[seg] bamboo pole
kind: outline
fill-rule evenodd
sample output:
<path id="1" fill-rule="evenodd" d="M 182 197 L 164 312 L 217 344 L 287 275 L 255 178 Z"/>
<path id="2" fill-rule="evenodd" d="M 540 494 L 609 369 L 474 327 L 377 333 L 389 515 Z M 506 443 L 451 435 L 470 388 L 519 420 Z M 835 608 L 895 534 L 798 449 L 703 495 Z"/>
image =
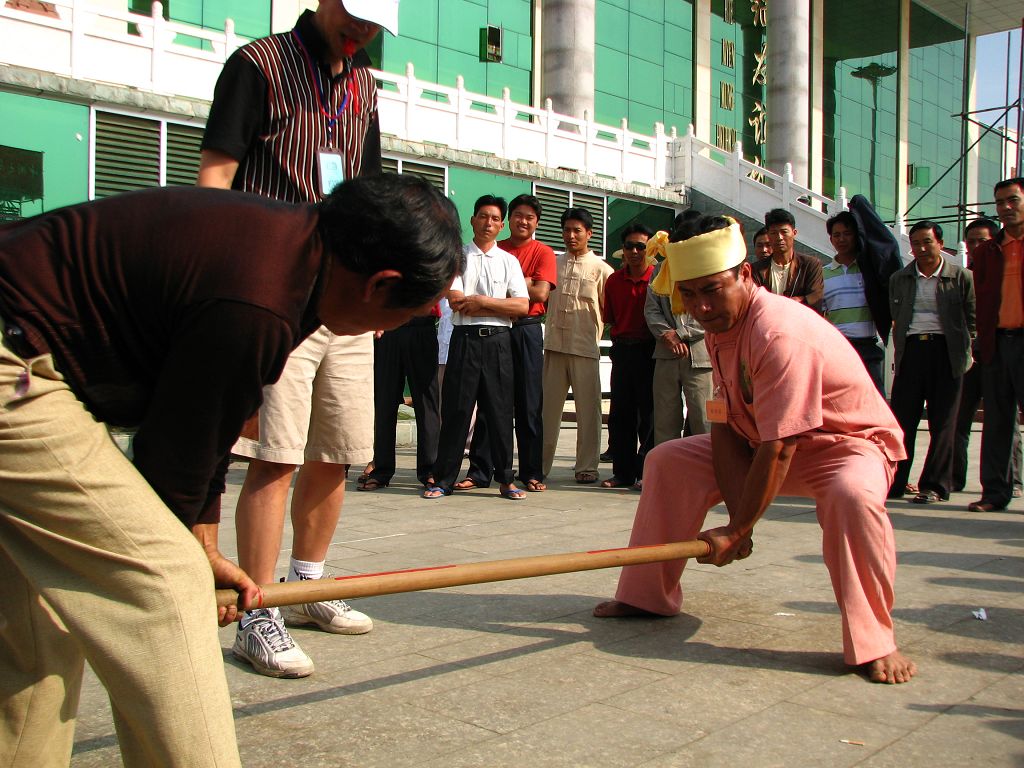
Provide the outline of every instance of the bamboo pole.
<path id="1" fill-rule="evenodd" d="M 263 597 L 259 607 L 271 607 L 337 599 L 347 599 L 525 578 L 705 556 L 711 551 L 705 541 L 695 540 L 657 545 L 538 556 L 471 563 L 446 565 L 316 580 L 276 583 L 261 586 Z M 236 605 L 239 595 L 234 589 L 217 590 L 218 606 Z"/>

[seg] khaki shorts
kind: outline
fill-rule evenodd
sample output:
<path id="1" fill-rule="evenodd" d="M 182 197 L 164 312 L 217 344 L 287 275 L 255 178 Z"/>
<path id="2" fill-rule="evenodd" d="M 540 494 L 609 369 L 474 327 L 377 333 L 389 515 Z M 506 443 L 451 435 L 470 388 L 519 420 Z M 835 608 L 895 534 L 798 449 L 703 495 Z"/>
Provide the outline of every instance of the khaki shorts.
<path id="1" fill-rule="evenodd" d="M 263 388 L 264 402 L 260 409 L 258 438 L 240 437 L 233 448 L 234 454 L 276 463 L 298 465 L 310 460 L 338 464 L 362 464 L 372 460 L 374 415 L 373 390 L 373 349 L 372 332 L 355 337 L 334 335 L 322 326 L 293 351 L 278 382 Z"/>

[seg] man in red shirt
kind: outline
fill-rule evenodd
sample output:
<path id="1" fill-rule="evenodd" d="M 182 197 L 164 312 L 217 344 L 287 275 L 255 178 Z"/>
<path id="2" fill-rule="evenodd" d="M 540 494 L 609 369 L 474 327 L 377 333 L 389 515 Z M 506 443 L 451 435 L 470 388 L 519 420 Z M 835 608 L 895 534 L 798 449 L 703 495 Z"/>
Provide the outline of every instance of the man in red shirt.
<path id="1" fill-rule="evenodd" d="M 498 243 L 498 247 L 516 257 L 520 263 L 528 290 L 530 305 L 528 315 L 513 321 L 511 334 L 514 374 L 514 421 L 519 463 L 518 479 L 524 483 L 528 491 L 538 492 L 546 490 L 542 465 L 543 424 L 542 420 L 543 324 L 549 294 L 557 285 L 557 271 L 555 253 L 550 247 L 534 238 L 542 212 L 541 202 L 532 195 L 522 194 L 510 202 L 508 218 L 510 237 Z M 486 421 L 478 413 L 470 454 L 470 467 L 467 478 L 455 485 L 457 489 L 488 487 L 495 472 L 488 442 Z"/>
<path id="2" fill-rule="evenodd" d="M 1003 228 L 997 236 L 983 243 L 975 250 L 973 269 L 977 302 L 977 349 L 982 364 L 984 413 L 981 456 L 982 498 L 968 506 L 970 511 L 988 512 L 1004 509 L 1012 497 L 1011 468 L 1011 447 L 1017 407 L 1024 407 L 1024 236 L 1024 177 L 1005 179 L 994 186 L 994 193 L 997 215 Z"/>
<path id="3" fill-rule="evenodd" d="M 611 326 L 612 345 L 610 355 L 612 362 L 609 424 L 609 442 L 612 455 L 613 475 L 600 484 L 605 488 L 639 485 L 645 455 L 650 446 L 652 426 L 654 361 L 653 356 L 656 340 L 649 331 L 644 313 L 647 291 L 654 268 L 646 257 L 646 245 L 653 233 L 644 225 L 637 223 L 627 227 L 622 233 L 623 266 L 609 277 L 605 289 L 605 322 Z"/>

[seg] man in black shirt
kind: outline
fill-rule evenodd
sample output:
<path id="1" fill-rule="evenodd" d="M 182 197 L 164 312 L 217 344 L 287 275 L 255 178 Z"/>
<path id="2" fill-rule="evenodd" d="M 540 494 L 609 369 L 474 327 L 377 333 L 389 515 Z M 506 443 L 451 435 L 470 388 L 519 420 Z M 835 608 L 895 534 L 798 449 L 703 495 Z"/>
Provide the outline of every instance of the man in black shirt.
<path id="1" fill-rule="evenodd" d="M 84 659 L 93 667 L 109 692 L 125 765 L 238 765 L 231 707 L 216 628 L 213 584 L 238 589 L 241 609 L 257 601 L 258 585 L 218 552 L 216 530 L 227 455 L 243 424 L 260 404 L 262 386 L 277 379 L 292 348 L 321 324 L 340 335 L 394 327 L 431 308 L 456 275 L 462 247 L 455 206 L 424 181 L 413 177 L 384 176 L 345 183 L 319 205 L 294 206 L 222 190 L 154 189 L 66 208 L 0 227 L 0 532 L 0 765 L 68 764 Z M 121 454 L 100 422 L 137 428 L 131 462 Z M 237 618 L 237 607 L 219 610 L 222 624 Z"/>

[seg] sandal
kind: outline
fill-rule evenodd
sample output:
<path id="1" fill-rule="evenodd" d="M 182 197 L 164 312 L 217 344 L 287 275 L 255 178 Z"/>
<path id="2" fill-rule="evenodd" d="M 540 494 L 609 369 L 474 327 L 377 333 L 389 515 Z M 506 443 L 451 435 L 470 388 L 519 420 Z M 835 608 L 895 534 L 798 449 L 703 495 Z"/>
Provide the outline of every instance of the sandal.
<path id="1" fill-rule="evenodd" d="M 918 504 L 929 504 L 943 501 L 939 493 L 933 490 L 926 490 L 921 492 L 912 499 L 912 502 Z"/>
<path id="2" fill-rule="evenodd" d="M 361 485 L 366 483 L 370 475 L 375 469 L 375 465 L 372 461 L 368 463 L 363 471 L 357 478 L 357 483 Z"/>
<path id="3" fill-rule="evenodd" d="M 981 512 L 985 513 L 989 512 L 1000 511 L 994 504 L 981 500 L 975 502 L 971 502 L 967 507 L 968 511 L 975 512 Z"/>
<path id="4" fill-rule="evenodd" d="M 498 491 L 501 497 L 510 500 L 523 500 L 526 496 L 526 492 L 521 489 L 513 487 L 509 487 Z"/>
<path id="5" fill-rule="evenodd" d="M 367 479 L 357 485 L 357 491 L 376 491 L 382 488 L 387 488 L 390 482 L 382 481 L 372 477 L 367 477 Z"/>
<path id="6" fill-rule="evenodd" d="M 621 480 L 617 477 L 613 476 L 601 482 L 600 487 L 608 489 L 621 488 L 633 485 Z M 579 478 L 576 479 L 579 483 Z"/>
<path id="7" fill-rule="evenodd" d="M 597 472 L 586 471 L 575 473 L 575 481 L 579 484 L 592 484 L 597 482 L 599 478 Z"/>
<path id="8" fill-rule="evenodd" d="M 452 488 L 460 491 L 477 489 L 479 487 L 471 477 L 467 477 L 460 481 L 455 483 Z"/>
<path id="9" fill-rule="evenodd" d="M 425 499 L 435 499 L 450 495 L 452 490 L 437 486 L 430 486 L 425 489 L 421 495 Z"/>
<path id="10" fill-rule="evenodd" d="M 532 479 L 526 482 L 526 487 L 527 491 L 532 492 L 542 492 L 547 490 L 547 486 L 542 480 Z"/>

